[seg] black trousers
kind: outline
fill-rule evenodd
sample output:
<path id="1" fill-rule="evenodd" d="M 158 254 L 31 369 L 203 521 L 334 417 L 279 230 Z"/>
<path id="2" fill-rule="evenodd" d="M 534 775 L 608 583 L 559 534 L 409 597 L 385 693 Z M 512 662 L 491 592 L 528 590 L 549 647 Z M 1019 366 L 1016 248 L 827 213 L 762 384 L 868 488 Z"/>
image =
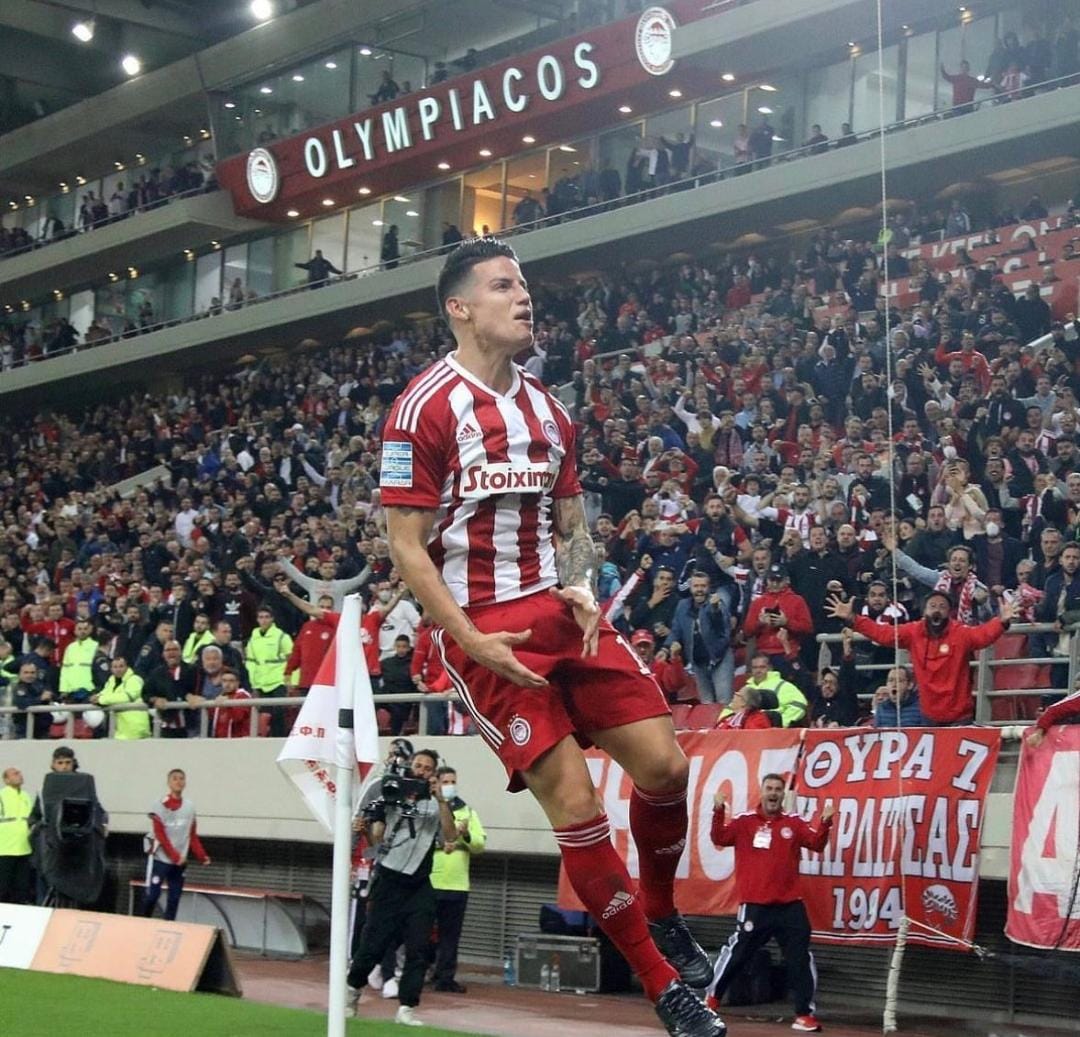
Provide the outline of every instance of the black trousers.
<path id="1" fill-rule="evenodd" d="M 164 885 L 168 884 L 168 889 L 164 914 L 166 920 L 175 920 L 184 885 L 185 873 L 185 866 L 160 861 L 155 859 L 152 863 L 151 872 L 143 901 L 142 910 L 144 917 L 152 917 Z"/>
<path id="2" fill-rule="evenodd" d="M 458 963 L 458 950 L 468 898 L 468 892 L 450 891 L 436 891 L 436 918 L 438 934 L 438 941 L 435 959 L 435 985 L 454 982 Z"/>
<path id="3" fill-rule="evenodd" d="M 8 855 L 0 856 L 0 902 L 23 904 L 34 903 L 33 878 L 31 864 L 31 855 Z"/>
<path id="4" fill-rule="evenodd" d="M 816 969 L 810 947 L 810 925 L 803 901 L 799 900 L 783 904 L 741 904 L 737 917 L 737 928 L 720 954 L 715 966 L 713 994 L 719 1001 L 736 975 L 751 961 L 756 951 L 775 937 L 783 953 L 787 974 L 787 981 L 797 1015 L 813 1014 L 816 985 Z"/>
<path id="5" fill-rule="evenodd" d="M 374 966 L 382 961 L 388 949 L 396 948 L 400 942 L 405 945 L 405 962 L 399 982 L 399 1002 L 414 1007 L 419 1005 L 426 965 L 426 951 L 435 917 L 435 894 L 427 874 L 419 877 L 379 868 L 372 883 L 368 899 L 366 921 L 360 937 L 360 945 L 350 967 L 348 979 L 349 986 L 360 989 L 366 985 L 368 975 Z"/>

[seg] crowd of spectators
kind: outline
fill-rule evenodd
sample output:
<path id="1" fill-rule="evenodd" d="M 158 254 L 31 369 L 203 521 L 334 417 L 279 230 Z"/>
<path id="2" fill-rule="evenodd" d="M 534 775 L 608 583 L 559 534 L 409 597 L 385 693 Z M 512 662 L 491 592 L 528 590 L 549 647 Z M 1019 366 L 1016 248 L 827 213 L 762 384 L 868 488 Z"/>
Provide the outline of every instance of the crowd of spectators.
<path id="1" fill-rule="evenodd" d="M 172 166 L 155 167 L 126 181 L 118 181 L 107 198 L 103 190 L 87 189 L 80 197 L 78 210 L 70 226 L 54 215 L 49 215 L 42 220 L 36 237 L 23 227 L 0 227 L 0 258 L 19 255 L 53 242 L 69 239 L 74 236 L 121 220 L 138 213 L 158 208 L 177 197 L 217 189 L 212 156 L 203 160 L 192 160 Z"/>
<path id="2" fill-rule="evenodd" d="M 724 704 L 746 682 L 725 722 L 758 708 L 779 724 L 851 722 L 892 700 L 916 717 L 918 694 L 907 674 L 856 670 L 851 661 L 892 664 L 893 653 L 858 641 L 821 648 L 816 635 L 841 632 L 824 607 L 831 593 L 855 595 L 860 612 L 884 623 L 915 616 L 930 589 L 950 592 L 958 622 L 979 622 L 1011 597 L 1023 602 L 1026 618 L 1052 621 L 1080 607 L 1080 549 L 1062 550 L 1080 535 L 1080 461 L 1077 448 L 1080 340 L 1075 318 L 1055 322 L 1036 287 L 1016 299 L 989 260 L 976 265 L 961 251 L 952 270 L 909 262 L 921 298 L 911 309 L 887 308 L 879 292 L 885 253 L 896 267 L 900 243 L 918 243 L 922 219 L 895 215 L 882 244 L 823 230 L 792 256 L 744 254 L 634 273 L 615 271 L 537 293 L 535 345 L 524 366 L 563 393 L 577 421 L 582 481 L 596 538 L 602 607 L 648 659 L 671 698 Z M 377 483 L 381 423 L 410 378 L 452 345 L 445 327 L 436 323 L 403 324 L 370 341 L 194 379 L 178 396 L 125 396 L 76 415 L 58 410 L 7 420 L 0 442 L 0 651 L 12 702 L 81 701 L 221 699 L 223 671 L 236 676 L 229 694 L 280 695 L 306 686 L 287 661 L 305 626 L 340 602 L 340 580 L 362 591 L 372 610 L 373 671 L 387 660 L 387 690 L 446 688 L 428 635 L 391 565 Z M 169 471 L 122 500 L 108 487 L 157 466 Z M 165 710 L 161 727 L 193 733 L 197 718 Z M 225 721 L 245 711 L 221 708 L 210 730 L 241 734 Z M 165 680 L 174 641 L 189 671 Z M 432 730 L 462 728 L 461 717 L 443 710 Z M 80 672 L 64 663 L 73 641 L 84 646 Z M 388 710 L 394 731 L 408 724 L 410 709 Z M 1047 636 L 1034 654 L 1061 652 L 1057 636 Z M 142 736 L 151 730 L 144 715 L 122 726 Z M 895 362 L 891 380 L 885 370 L 887 325 Z M 274 637 L 272 665 L 255 648 Z"/>

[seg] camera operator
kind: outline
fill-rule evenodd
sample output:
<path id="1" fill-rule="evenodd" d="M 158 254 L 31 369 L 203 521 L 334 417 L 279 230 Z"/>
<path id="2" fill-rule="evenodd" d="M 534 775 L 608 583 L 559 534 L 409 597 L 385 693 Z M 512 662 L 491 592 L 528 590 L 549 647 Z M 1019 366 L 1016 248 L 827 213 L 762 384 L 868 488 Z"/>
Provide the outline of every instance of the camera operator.
<path id="1" fill-rule="evenodd" d="M 412 1014 L 420 999 L 426 964 L 426 951 L 435 917 L 435 895 L 429 879 L 436 847 L 456 841 L 458 834 L 450 802 L 439 793 L 438 754 L 425 748 L 417 752 L 408 763 L 401 756 L 395 759 L 362 808 L 370 841 L 378 846 L 376 867 L 369 891 L 366 922 L 348 975 L 350 1009 L 356 1002 L 372 968 L 381 961 L 389 946 L 404 941 L 406 957 L 399 984 L 400 1005 L 394 1021 L 406 1025 L 422 1025 Z"/>

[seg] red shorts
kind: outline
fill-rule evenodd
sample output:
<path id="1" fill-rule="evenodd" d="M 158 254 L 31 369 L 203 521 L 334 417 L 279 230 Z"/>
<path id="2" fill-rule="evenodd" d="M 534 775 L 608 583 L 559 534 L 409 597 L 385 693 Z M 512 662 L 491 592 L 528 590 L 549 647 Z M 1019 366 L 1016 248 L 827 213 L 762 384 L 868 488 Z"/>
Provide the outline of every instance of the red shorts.
<path id="1" fill-rule="evenodd" d="M 518 792 L 525 787 L 521 775 L 544 753 L 572 733 L 583 747 L 591 745 L 588 734 L 671 713 L 657 681 L 623 637 L 605 619 L 600 622 L 598 654 L 581 658 L 582 634 L 570 608 L 546 590 L 513 601 L 468 609 L 469 618 L 482 633 L 532 631 L 530 639 L 512 650 L 521 663 L 550 682 L 545 688 L 526 688 L 514 684 L 469 658 L 444 631 L 437 631 L 435 640 L 451 683 L 470 712 L 481 735 L 500 757 L 510 777 L 509 790 Z"/>

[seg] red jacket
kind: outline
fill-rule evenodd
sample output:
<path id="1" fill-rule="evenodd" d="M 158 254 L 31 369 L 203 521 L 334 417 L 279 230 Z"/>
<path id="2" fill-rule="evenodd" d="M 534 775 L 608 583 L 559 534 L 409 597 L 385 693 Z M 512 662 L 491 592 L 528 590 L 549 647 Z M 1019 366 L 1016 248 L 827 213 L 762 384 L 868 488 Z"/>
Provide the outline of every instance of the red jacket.
<path id="1" fill-rule="evenodd" d="M 437 693 L 450 690 L 450 682 L 437 647 L 432 636 L 436 628 L 432 623 L 422 623 L 418 630 L 410 667 L 410 674 L 413 678 L 420 676 L 429 692 Z"/>
<path id="2" fill-rule="evenodd" d="M 932 636 L 924 619 L 895 626 L 878 623 L 863 616 L 855 616 L 853 625 L 856 631 L 876 643 L 888 647 L 894 646 L 894 629 L 900 646 L 909 651 L 919 694 L 920 709 L 924 717 L 938 725 L 972 720 L 974 713 L 972 690 L 971 662 L 976 652 L 995 642 L 1006 631 L 1001 621 L 996 617 L 978 626 L 965 626 L 954 620 L 949 621 L 940 639 Z"/>
<path id="3" fill-rule="evenodd" d="M 800 852 L 802 847 L 821 852 L 826 846 L 831 828 L 831 820 L 822 822 L 818 830 L 796 815 L 781 813 L 768 818 L 759 807 L 757 811 L 738 815 L 725 825 L 725 812 L 723 808 L 714 809 L 711 831 L 712 844 L 717 847 L 735 846 L 735 870 L 737 894 L 740 903 L 761 904 L 787 904 L 801 899 L 798 893 Z M 756 833 L 768 830 L 767 846 L 754 846 Z"/>
<path id="4" fill-rule="evenodd" d="M 751 603 L 744 626 L 745 636 L 757 638 L 756 650 L 770 656 L 784 654 L 784 647 L 778 635 L 779 628 L 763 624 L 762 613 L 764 609 L 781 610 L 787 618 L 787 628 L 791 641 L 797 644 L 804 638 L 813 634 L 813 622 L 806 601 L 788 586 L 778 593 L 765 592 Z"/>
<path id="5" fill-rule="evenodd" d="M 765 711 L 759 708 L 755 709 L 744 708 L 721 716 L 715 724 L 715 729 L 728 730 L 770 729 L 773 725 Z"/>
<path id="6" fill-rule="evenodd" d="M 253 696 L 247 690 L 240 688 L 234 696 L 221 696 L 222 699 L 239 702 L 237 706 L 219 706 L 214 709 L 212 720 L 213 738 L 234 738 L 249 737 L 251 730 L 251 711 L 249 707 Z"/>
<path id="7" fill-rule="evenodd" d="M 1051 726 L 1074 720 L 1080 717 L 1080 692 L 1073 694 L 1058 702 L 1046 708 L 1037 719 L 1036 726 L 1046 732 Z"/>
<path id="8" fill-rule="evenodd" d="M 340 613 L 326 612 L 321 619 L 312 618 L 305 622 L 296 637 L 284 671 L 287 679 L 296 669 L 300 671 L 298 687 L 308 689 L 314 684 L 320 666 L 333 641 L 340 618 Z"/>
<path id="9" fill-rule="evenodd" d="M 27 615 L 22 615 L 21 620 L 21 627 L 24 633 L 36 637 L 48 637 L 55 641 L 56 645 L 53 660 L 56 665 L 61 665 L 64 651 L 68 645 L 75 639 L 74 629 L 75 625 L 73 620 L 66 618 L 62 618 L 56 621 L 46 620 L 36 623 L 30 622 Z"/>

